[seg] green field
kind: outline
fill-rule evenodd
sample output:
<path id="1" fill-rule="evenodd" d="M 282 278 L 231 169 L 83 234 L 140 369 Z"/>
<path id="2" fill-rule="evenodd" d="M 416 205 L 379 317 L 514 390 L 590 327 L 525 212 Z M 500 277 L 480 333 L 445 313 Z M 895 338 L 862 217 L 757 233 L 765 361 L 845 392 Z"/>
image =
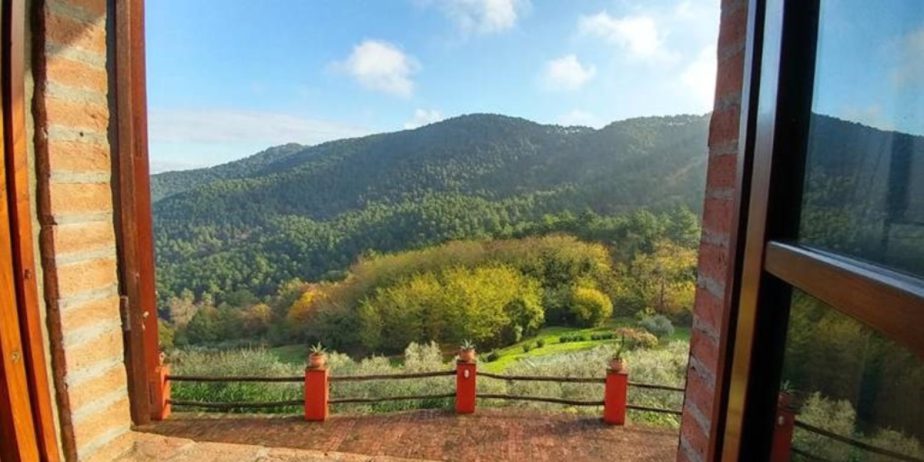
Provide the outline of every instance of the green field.
<path id="1" fill-rule="evenodd" d="M 553 326 L 544 328 L 535 336 L 523 340 L 511 346 L 496 350 L 499 355 L 497 360 L 490 362 L 485 361 L 488 352 L 481 352 L 481 362 L 483 369 L 489 372 L 501 372 L 515 362 L 524 359 L 567 353 L 591 349 L 600 345 L 617 343 L 617 339 L 603 340 L 592 340 L 562 343 L 558 340 L 562 336 L 573 336 L 577 335 L 588 336 L 597 333 L 605 333 L 619 327 L 632 327 L 636 325 L 632 318 L 616 318 L 608 320 L 605 325 L 593 328 L 584 328 Z M 683 327 L 676 327 L 674 333 L 670 338 L 662 339 L 662 344 L 674 340 L 680 340 L 689 341 L 689 328 Z M 541 338 L 545 343 L 543 347 L 533 348 L 527 352 L 523 352 L 523 345 L 528 344 L 535 345 Z"/>
<path id="2" fill-rule="evenodd" d="M 585 328 L 554 326 L 545 327 L 535 336 L 527 338 L 515 344 L 496 350 L 500 357 L 494 361 L 486 362 L 488 351 L 479 352 L 481 366 L 485 371 L 498 373 L 502 372 L 515 362 L 524 359 L 588 350 L 602 344 L 614 344 L 618 340 L 594 340 L 560 343 L 559 338 L 563 336 L 573 336 L 577 335 L 588 336 L 597 333 L 605 333 L 619 327 L 635 327 L 635 320 L 630 317 L 609 319 L 603 326 L 592 328 Z M 275 347 L 268 350 L 282 362 L 290 364 L 305 364 L 308 349 L 306 345 L 295 344 Z M 662 345 L 674 340 L 682 340 L 688 342 L 690 335 L 689 328 L 677 326 L 672 336 L 661 340 Z M 533 348 L 528 352 L 523 352 L 523 346 L 527 344 L 535 345 L 541 338 L 545 343 L 543 347 Z M 400 357 L 395 357 L 395 362 L 400 362 Z"/>

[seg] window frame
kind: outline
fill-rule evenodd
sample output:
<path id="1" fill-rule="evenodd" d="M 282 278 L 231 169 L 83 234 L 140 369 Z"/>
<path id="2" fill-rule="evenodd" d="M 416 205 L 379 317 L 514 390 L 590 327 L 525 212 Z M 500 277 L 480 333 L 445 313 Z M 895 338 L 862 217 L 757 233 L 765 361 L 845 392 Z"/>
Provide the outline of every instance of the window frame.
<path id="1" fill-rule="evenodd" d="M 741 193 L 743 206 L 737 226 L 745 226 L 745 244 L 735 255 L 736 272 L 731 281 L 740 286 L 731 310 L 733 319 L 727 331 L 729 356 L 724 358 L 726 375 L 720 377 L 722 419 L 715 436 L 714 454 L 724 460 L 761 460 L 769 454 L 784 354 L 792 288 L 799 289 L 924 357 L 924 341 L 914 327 L 924 325 L 924 281 L 883 267 L 796 243 L 802 204 L 802 192 L 812 100 L 820 4 L 822 0 L 750 0 L 748 53 L 755 57 L 746 64 L 752 77 L 743 99 L 742 133 L 745 159 Z"/>
<path id="2" fill-rule="evenodd" d="M 0 213 L 3 229 L 0 248 L 0 259 L 5 271 L 11 270 L 8 279 L 4 278 L 0 314 L 5 319 L 0 324 L 3 365 L 0 369 L 0 401 L 5 409 L 0 419 L 12 418 L 13 428 L 0 424 L 0 439 L 9 446 L 0 448 L 0 457 L 9 457 L 13 460 L 39 458 L 53 462 L 59 460 L 59 450 L 44 346 L 45 336 L 38 295 L 35 264 L 35 244 L 32 225 L 32 192 L 30 188 L 26 122 L 25 67 L 25 39 L 26 9 L 24 0 L 2 0 L 0 30 L 1 65 L 2 121 L 0 128 L 0 149 L 3 153 L 3 162 L 0 166 L 0 189 L 4 191 Z"/>
<path id="3" fill-rule="evenodd" d="M 126 327 L 124 342 L 131 415 L 134 425 L 150 424 L 153 414 L 151 387 L 157 376 L 155 371 L 159 364 L 158 316 L 156 302 L 155 266 L 148 147 L 144 17 L 144 0 L 108 0 L 108 47 L 110 55 L 110 87 L 114 98 L 110 105 L 111 119 L 116 122 L 110 126 L 113 167 L 113 189 L 119 273 L 119 291 L 123 320 Z"/>

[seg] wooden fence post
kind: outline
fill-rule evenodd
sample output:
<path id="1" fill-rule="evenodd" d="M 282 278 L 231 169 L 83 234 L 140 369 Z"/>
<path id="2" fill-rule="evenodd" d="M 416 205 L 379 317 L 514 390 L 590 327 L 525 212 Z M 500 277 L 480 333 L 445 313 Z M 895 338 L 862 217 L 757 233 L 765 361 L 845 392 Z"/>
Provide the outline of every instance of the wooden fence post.
<path id="1" fill-rule="evenodd" d="M 477 368 L 475 360 L 469 362 L 458 359 L 456 371 L 456 395 L 455 408 L 457 414 L 471 414 L 475 412 L 476 398 L 476 388 Z"/>
<path id="2" fill-rule="evenodd" d="M 778 397 L 778 401 L 777 408 L 770 459 L 771 462 L 789 462 L 791 457 L 791 447 L 794 430 L 795 416 L 795 411 L 792 406 L 792 397 L 789 393 L 781 392 Z"/>
<path id="3" fill-rule="evenodd" d="M 151 416 L 152 420 L 157 421 L 164 421 L 171 413 L 171 406 L 169 402 L 171 398 L 171 385 L 167 377 L 170 373 L 170 366 L 164 363 L 165 354 L 161 352 L 159 356 L 157 367 L 154 370 L 154 375 L 151 379 L 150 384 L 150 395 L 152 403 Z"/>
<path id="4" fill-rule="evenodd" d="M 625 372 L 608 369 L 605 384 L 604 409 L 603 419 L 606 424 L 615 425 L 625 425 L 627 398 L 628 376 Z"/>
<path id="5" fill-rule="evenodd" d="M 308 367 L 305 369 L 304 396 L 305 401 L 304 410 L 305 420 L 322 422 L 327 419 L 329 411 L 329 383 L 328 371 L 325 365 L 317 368 Z"/>

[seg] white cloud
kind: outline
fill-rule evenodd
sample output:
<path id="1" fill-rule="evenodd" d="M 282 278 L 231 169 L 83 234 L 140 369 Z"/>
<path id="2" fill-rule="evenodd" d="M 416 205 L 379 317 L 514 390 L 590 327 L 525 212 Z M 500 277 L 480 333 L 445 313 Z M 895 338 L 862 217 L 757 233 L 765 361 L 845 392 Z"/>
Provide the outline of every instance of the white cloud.
<path id="1" fill-rule="evenodd" d="M 599 128 L 603 125 L 603 122 L 594 114 L 579 109 L 575 109 L 558 117 L 557 123 L 566 126 L 585 126 Z"/>
<path id="2" fill-rule="evenodd" d="M 901 63 L 893 72 L 892 76 L 893 80 L 898 86 L 913 85 L 924 85 L 924 46 L 924 27 L 906 35 L 901 41 L 899 51 L 900 57 L 899 62 Z"/>
<path id="3" fill-rule="evenodd" d="M 149 129 L 151 141 L 165 143 L 214 143 L 247 142 L 265 143 L 266 146 L 291 142 L 306 144 L 316 144 L 321 142 L 367 134 L 369 130 L 329 121 L 307 118 L 281 113 L 239 110 L 206 109 L 200 110 L 160 110 L 152 109 L 149 114 Z"/>
<path id="4" fill-rule="evenodd" d="M 714 99 L 717 64 L 716 50 L 714 46 L 707 46 L 700 51 L 694 60 L 687 65 L 680 75 L 680 81 L 686 90 L 690 92 L 694 103 L 701 105 L 701 111 L 711 111 Z"/>
<path id="5" fill-rule="evenodd" d="M 333 65 L 334 69 L 340 70 L 350 75 L 365 88 L 407 98 L 412 95 L 414 90 L 414 83 L 411 76 L 420 70 L 420 65 L 414 57 L 406 54 L 396 46 L 388 42 L 377 40 L 366 40 L 354 47 L 352 52 L 346 60 Z"/>
<path id="6" fill-rule="evenodd" d="M 487 34 L 502 32 L 515 26 L 519 18 L 527 12 L 530 7 L 530 0 L 424 0 L 420 2 L 426 5 L 433 4 L 438 6 L 448 18 L 454 22 L 459 30 L 466 34 L 470 33 Z"/>
<path id="7" fill-rule="evenodd" d="M 437 110 L 416 109 L 412 118 L 404 124 L 404 129 L 412 129 L 444 120 L 444 118 L 441 112 Z"/>
<path id="8" fill-rule="evenodd" d="M 664 56 L 663 41 L 656 22 L 651 16 L 639 15 L 620 17 L 614 17 L 603 11 L 591 16 L 582 16 L 579 20 L 579 30 L 581 34 L 593 36 L 619 46 L 628 51 L 631 56 L 642 58 L 656 58 Z"/>
<path id="9" fill-rule="evenodd" d="M 571 54 L 547 62 L 542 75 L 542 80 L 545 87 L 552 90 L 576 90 L 580 88 L 594 77 L 596 73 L 596 68 L 592 65 L 583 66 L 575 55 Z"/>

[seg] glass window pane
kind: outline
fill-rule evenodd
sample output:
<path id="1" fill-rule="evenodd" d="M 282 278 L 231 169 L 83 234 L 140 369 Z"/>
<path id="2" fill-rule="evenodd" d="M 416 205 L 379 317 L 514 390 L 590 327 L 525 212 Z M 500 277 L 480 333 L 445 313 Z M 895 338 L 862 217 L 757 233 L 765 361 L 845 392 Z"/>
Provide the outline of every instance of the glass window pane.
<path id="1" fill-rule="evenodd" d="M 790 395 L 796 414 L 796 421 L 873 446 L 920 458 L 924 458 L 924 363 L 918 357 L 855 320 L 833 309 L 804 293 L 796 291 L 793 296 L 785 353 L 782 391 Z M 792 440 L 795 456 L 804 453 L 828 460 L 894 460 L 797 425 Z"/>
<path id="2" fill-rule="evenodd" d="M 823 0 L 817 55 L 800 236 L 801 242 L 919 275 L 924 275 L 924 9 L 920 0 L 873 1 L 866 0 Z"/>

